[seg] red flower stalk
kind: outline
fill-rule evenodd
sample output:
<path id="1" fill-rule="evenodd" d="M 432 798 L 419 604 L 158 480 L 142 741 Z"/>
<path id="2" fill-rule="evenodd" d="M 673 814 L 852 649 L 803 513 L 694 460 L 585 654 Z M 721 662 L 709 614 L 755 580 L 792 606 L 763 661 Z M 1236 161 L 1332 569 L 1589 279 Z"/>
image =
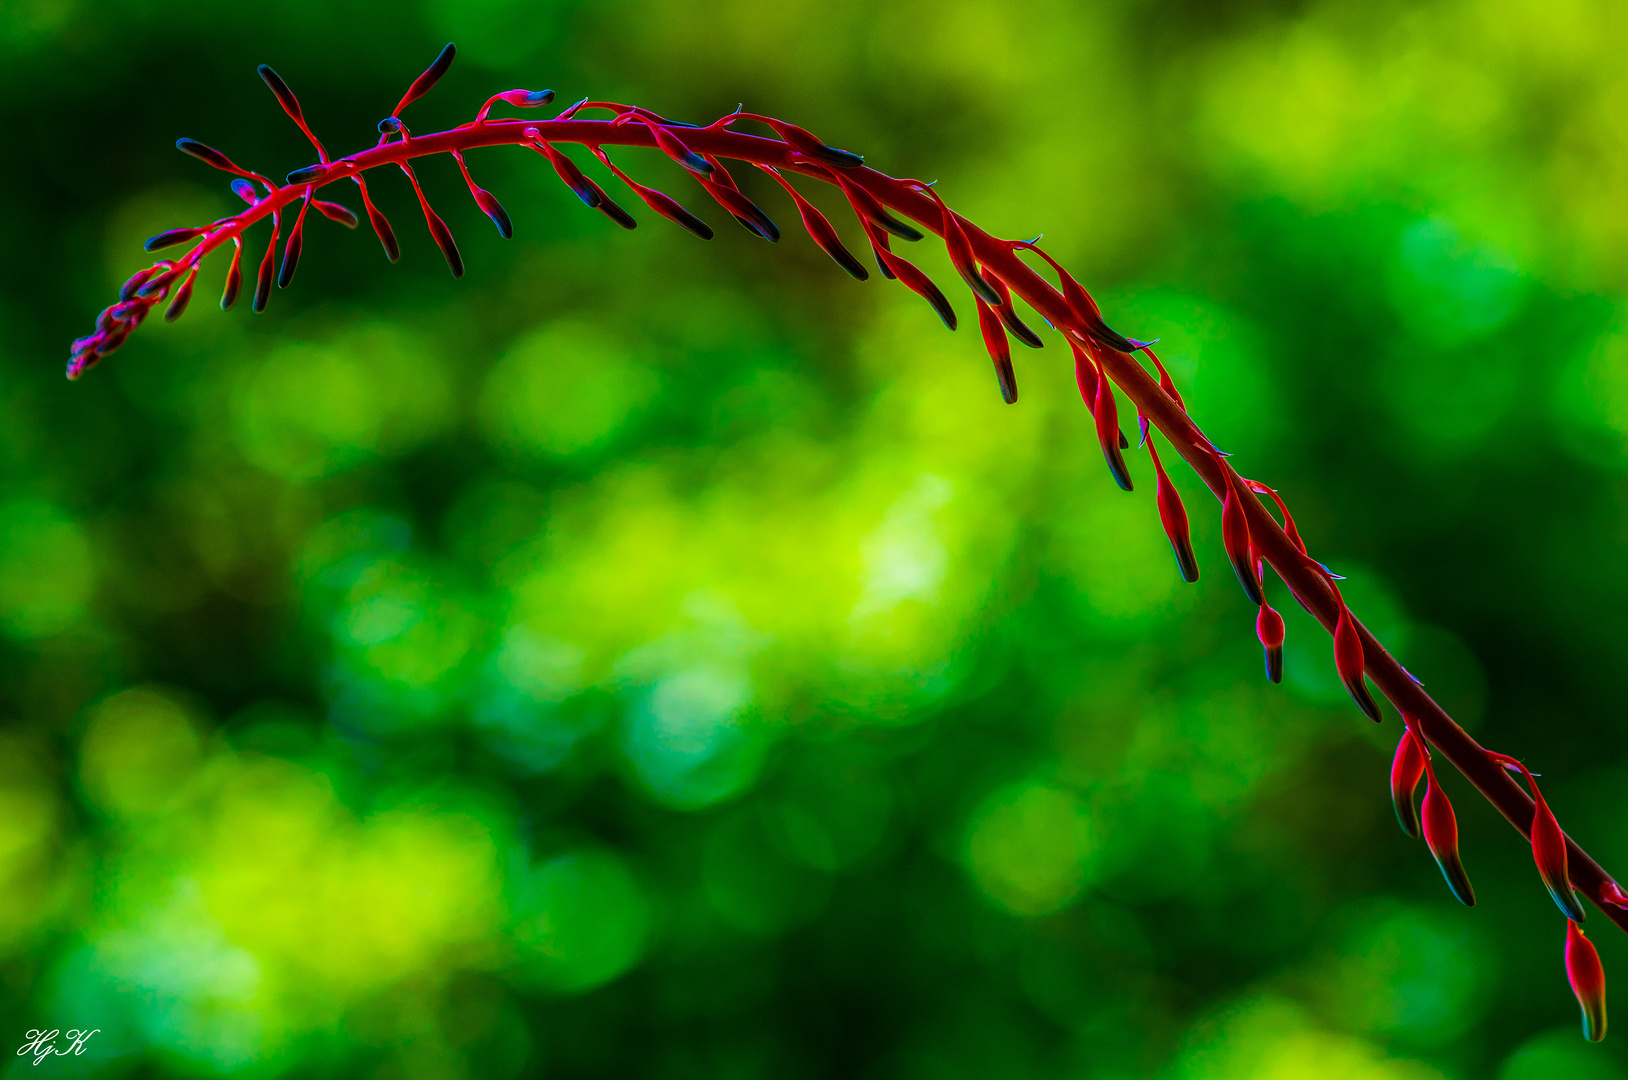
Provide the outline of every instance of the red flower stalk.
<path id="1" fill-rule="evenodd" d="M 1605 980 L 1603 968 L 1596 949 L 1576 921 L 1568 921 L 1565 960 L 1568 980 L 1580 1006 L 1584 1038 L 1596 1042 L 1605 1038 L 1606 1028 Z"/>
<path id="2" fill-rule="evenodd" d="M 462 268 L 450 232 L 424 199 L 409 164 L 414 158 L 451 154 L 497 145 L 526 146 L 543 155 L 583 202 L 630 229 L 636 222 L 554 144 L 584 144 L 653 211 L 706 238 L 712 230 L 668 196 L 630 180 L 603 152 L 608 145 L 663 148 L 748 230 L 773 241 L 780 233 L 766 213 L 742 193 L 720 160 L 727 158 L 771 170 L 785 188 L 789 173 L 837 185 L 864 229 L 884 277 L 896 278 L 926 298 L 949 326 L 956 326 L 949 300 L 919 269 L 890 250 L 892 238 L 915 241 L 935 232 L 979 303 L 980 327 L 1001 374 L 1004 339 L 993 336 L 988 314 L 1030 347 L 1042 341 L 1016 314 L 1014 300 L 1020 297 L 1066 337 L 1076 355 L 1076 374 L 1115 479 L 1130 487 L 1120 451 L 1129 446 L 1118 428 L 1116 389 L 1132 402 L 1145 433 L 1156 427 L 1222 503 L 1222 542 L 1246 593 L 1258 608 L 1257 630 L 1269 650 L 1277 628 L 1261 601 L 1260 564 L 1271 565 L 1296 600 L 1334 636 L 1336 661 L 1345 684 L 1367 716 L 1381 718 L 1365 676 L 1406 714 L 1428 781 L 1420 818 L 1421 830 L 1460 899 L 1474 899 L 1457 857 L 1456 820 L 1433 776 L 1426 746 L 1456 766 L 1514 826 L 1532 839 L 1542 875 L 1564 911 L 1571 887 L 1594 899 L 1612 920 L 1628 929 L 1628 895 L 1577 845 L 1559 833 L 1533 784 L 1530 796 L 1506 771 L 1501 757 L 1483 748 L 1449 717 L 1356 619 L 1339 594 L 1335 576 L 1311 557 L 1283 501 L 1273 489 L 1240 476 L 1192 420 L 1165 367 L 1148 345 L 1113 332 L 1084 286 L 1034 243 L 995 237 L 953 212 L 935 190 L 864 167 L 859 156 L 832 148 L 800 127 L 753 114 L 734 113 L 703 129 L 665 119 L 648 109 L 583 99 L 549 120 L 492 119 L 496 103 L 531 109 L 552 102 L 552 91 L 505 91 L 488 100 L 473 121 L 445 131 L 413 136 L 399 120 L 400 111 L 436 84 L 454 58 L 448 45 L 381 124 L 377 145 L 333 159 L 309 128 L 293 92 L 267 67 L 261 73 L 281 105 L 317 150 L 320 163 L 295 170 L 282 185 L 240 166 L 218 151 L 185 138 L 176 145 L 188 155 L 232 176 L 246 207 L 211 224 L 168 230 L 149 241 L 150 249 L 190 243 L 185 255 L 157 262 L 128 280 L 89 334 L 72 344 L 67 375 L 76 379 L 122 345 L 160 301 L 177 317 L 184 310 L 200 261 L 229 242 L 235 250 L 221 304 L 228 308 L 241 288 L 243 248 L 248 230 L 269 219 L 272 234 L 257 273 L 252 308 L 261 312 L 270 296 L 276 247 L 284 217 L 301 201 L 285 253 L 283 278 L 291 280 L 303 239 L 303 216 L 307 207 L 349 226 L 356 216 L 314 194 L 339 179 L 357 183 L 365 212 L 389 260 L 400 257 L 395 234 L 370 197 L 363 173 L 380 166 L 397 165 L 412 182 L 429 228 L 456 274 Z M 1184 578 L 1195 573 L 1184 509 L 1148 440 L 1159 482 L 1156 501 Z M 1604 1032 L 1603 1006 L 1590 1013 L 1600 981 L 1592 948 L 1573 925 L 1568 952 L 1591 1038 Z M 850 274 L 823 216 L 808 213 L 806 200 L 791 192 L 810 234 Z M 466 176 L 477 203 L 503 232 L 506 214 Z M 1024 250 L 1036 252 L 1058 275 L 1054 287 L 1019 257 Z M 729 130 L 742 119 L 765 123 L 776 137 L 768 138 Z M 1283 516 L 1281 524 L 1247 491 L 1272 498 Z M 585 120 L 577 114 L 587 108 L 610 110 L 611 120 Z M 1144 352 L 1158 373 L 1155 380 L 1134 354 Z M 1402 760 L 1403 787 L 1412 765 Z"/>
<path id="3" fill-rule="evenodd" d="M 1424 775 L 1426 754 L 1414 730 L 1414 718 L 1404 713 L 1403 718 L 1405 727 L 1393 758 L 1390 776 L 1391 791 L 1395 812 L 1399 823 L 1406 834 L 1416 838 L 1420 835 L 1420 819 L 1414 800 L 1417 788 Z"/>

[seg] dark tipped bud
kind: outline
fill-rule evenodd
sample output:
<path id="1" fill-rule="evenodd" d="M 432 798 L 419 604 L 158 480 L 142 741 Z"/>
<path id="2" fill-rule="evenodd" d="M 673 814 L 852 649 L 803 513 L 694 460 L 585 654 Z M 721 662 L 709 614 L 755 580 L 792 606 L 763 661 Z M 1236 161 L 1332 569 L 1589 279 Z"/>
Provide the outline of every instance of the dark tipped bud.
<path id="1" fill-rule="evenodd" d="M 1151 436 L 1146 442 L 1156 475 L 1156 501 L 1162 525 L 1171 543 L 1181 576 L 1185 582 L 1192 583 L 1198 581 L 1199 571 L 1190 536 L 1189 523 L 1182 500 L 1163 469 Z"/>
<path id="2" fill-rule="evenodd" d="M 1347 690 L 1364 714 L 1376 723 L 1382 721 L 1382 714 L 1368 689 L 1364 678 L 1365 666 L 1364 650 L 1354 619 L 1349 610 L 1342 605 L 1334 637 L 1334 650 L 1337 670 Z"/>
<path id="3" fill-rule="evenodd" d="M 1466 906 L 1474 906 L 1475 900 L 1473 887 L 1463 867 L 1458 851 L 1456 819 L 1447 797 L 1428 772 L 1426 791 L 1421 809 L 1421 824 L 1426 843 L 1437 862 L 1450 889 L 1458 900 Z"/>
<path id="4" fill-rule="evenodd" d="M 395 116 L 387 116 L 379 121 L 377 129 L 380 134 L 397 134 L 402 130 L 403 126 L 402 122 Z"/>
<path id="5" fill-rule="evenodd" d="M 702 177 L 711 177 L 715 171 L 713 164 L 694 152 L 678 138 L 661 126 L 652 123 L 650 126 L 659 148 L 677 163 L 686 169 Z"/>
<path id="6" fill-rule="evenodd" d="M 1106 462 L 1117 485 L 1125 492 L 1133 491 L 1133 484 L 1123 457 L 1121 442 L 1123 435 L 1119 428 L 1117 417 L 1117 405 L 1110 381 L 1103 373 L 1098 372 L 1098 378 L 1094 413 L 1099 440 Z"/>
<path id="7" fill-rule="evenodd" d="M 432 63 L 411 85 L 392 115 L 398 114 L 412 102 L 426 93 L 434 86 L 450 67 L 455 57 L 456 52 L 454 44 L 448 43 Z"/>
<path id="8" fill-rule="evenodd" d="M 771 242 L 778 242 L 782 233 L 764 211 L 732 185 L 707 180 L 703 178 L 702 182 L 707 191 L 747 229 L 762 238 Z"/>
<path id="9" fill-rule="evenodd" d="M 542 91 L 527 92 L 522 100 L 518 101 L 511 100 L 511 104 L 526 108 L 543 107 L 553 102 L 555 98 L 555 91 L 551 89 L 540 90 Z"/>
<path id="10" fill-rule="evenodd" d="M 1425 754 L 1411 725 L 1416 722 L 1405 716 L 1406 726 L 1393 758 L 1390 781 L 1394 809 L 1401 828 L 1410 837 L 1420 836 L 1420 818 L 1414 801 L 1417 788 L 1425 772 Z"/>
<path id="11" fill-rule="evenodd" d="M 454 277 L 461 278 L 464 274 L 464 265 L 457 247 L 449 230 L 443 221 L 425 204 L 426 220 L 435 241 L 443 254 Z"/>
<path id="12" fill-rule="evenodd" d="M 896 280 L 897 276 L 888 265 L 882 254 L 882 249 L 873 243 L 873 252 L 880 272 L 885 279 L 892 280 Z"/>
<path id="13" fill-rule="evenodd" d="M 1541 879 L 1560 910 L 1571 920 L 1578 923 L 1585 921 L 1586 914 L 1569 881 L 1567 841 L 1555 816 L 1538 790 L 1535 781 L 1531 781 L 1535 802 L 1534 815 L 1530 832 L 1535 862 Z"/>
<path id="14" fill-rule="evenodd" d="M 1285 636 L 1285 626 L 1281 615 L 1269 605 L 1264 604 L 1260 607 L 1257 619 L 1257 636 L 1264 650 L 1266 674 L 1268 679 L 1274 684 L 1281 683 L 1283 671 L 1283 644 Z"/>
<path id="15" fill-rule="evenodd" d="M 176 147 L 183 152 L 218 169 L 230 172 L 237 171 L 235 166 L 221 153 L 195 140 L 187 138 L 183 138 L 176 141 Z"/>
<path id="16" fill-rule="evenodd" d="M 623 208 L 608 196 L 604 194 L 603 189 L 599 189 L 599 202 L 597 208 L 608 217 L 624 229 L 631 230 L 637 228 L 637 221 Z"/>
<path id="17" fill-rule="evenodd" d="M 144 250 L 149 252 L 184 243 L 201 236 L 208 232 L 208 227 L 171 229 L 151 237 L 144 242 Z"/>
<path id="18" fill-rule="evenodd" d="M 1099 320 L 1088 321 L 1087 330 L 1095 339 L 1111 348 L 1124 353 L 1134 353 L 1138 348 L 1133 342 L 1114 331 Z"/>
<path id="19" fill-rule="evenodd" d="M 806 230 L 819 247 L 840 267 L 852 277 L 861 281 L 868 280 L 868 271 L 844 246 L 834 228 L 822 212 L 776 174 L 772 173 L 783 185 L 795 201 Z"/>
<path id="20" fill-rule="evenodd" d="M 1598 952 L 1575 921 L 1568 921 L 1565 963 L 1569 983 L 1580 1005 L 1584 1038 L 1592 1042 L 1598 1042 L 1606 1036 L 1606 1021 L 1605 978 Z"/>
<path id="21" fill-rule="evenodd" d="M 234 305 L 239 295 L 242 284 L 241 260 L 242 249 L 240 244 L 235 251 L 229 269 L 220 303 L 222 310 L 228 310 Z"/>
<path id="22" fill-rule="evenodd" d="M 164 318 L 166 322 L 174 322 L 183 314 L 191 299 L 196 278 L 197 271 L 193 269 L 177 289 L 166 311 Z"/>
<path id="23" fill-rule="evenodd" d="M 293 281 L 303 246 L 303 217 L 291 230 L 287 239 L 277 280 L 277 288 L 287 288 Z"/>
<path id="24" fill-rule="evenodd" d="M 340 204 L 319 200 L 313 200 L 313 204 L 318 211 L 326 217 L 349 228 L 353 229 L 359 227 L 359 220 L 356 214 L 348 208 Z"/>
<path id="25" fill-rule="evenodd" d="M 154 276 L 161 271 L 156 267 L 150 267 L 136 273 L 123 284 L 119 292 L 119 300 L 128 301 L 135 297 L 140 289 Z"/>
<path id="26" fill-rule="evenodd" d="M 257 71 L 277 98 L 284 109 L 297 122 L 303 124 L 303 114 L 296 97 L 280 76 L 268 65 L 261 64 Z"/>
<path id="27" fill-rule="evenodd" d="M 1247 521 L 1235 481 L 1228 475 L 1228 487 L 1223 502 L 1222 525 L 1223 545 L 1240 583 L 1252 605 L 1259 606 L 1264 602 L 1261 583 L 1256 573 Z"/>
<path id="28" fill-rule="evenodd" d="M 930 278 L 911 263 L 896 255 L 877 242 L 873 235 L 873 247 L 881 264 L 891 271 L 887 276 L 894 277 L 928 301 L 949 330 L 956 330 L 957 324 L 956 314 L 942 292 Z"/>
<path id="29" fill-rule="evenodd" d="M 329 166 L 318 163 L 290 172 L 285 179 L 287 184 L 297 186 L 307 184 L 321 177 L 327 170 Z"/>
<path id="30" fill-rule="evenodd" d="M 399 245 L 392 228 L 384 215 L 369 204 L 368 208 L 370 223 L 374 229 L 388 260 L 393 263 L 399 261 L 400 257 Z"/>
<path id="31" fill-rule="evenodd" d="M 711 227 L 665 193 L 639 185 L 632 185 L 634 190 L 652 210 L 705 240 L 712 240 L 715 234 Z"/>
<path id="32" fill-rule="evenodd" d="M 251 308 L 256 314 L 264 311 L 268 303 L 273 281 L 273 263 L 272 258 L 275 247 L 275 236 L 272 243 L 261 263 L 258 271 L 255 291 L 251 304 Z"/>
<path id="33" fill-rule="evenodd" d="M 509 239 L 513 234 L 512 223 L 507 213 L 498 201 L 488 192 L 483 189 L 475 189 L 474 196 L 480 209 L 492 220 L 502 238 Z"/>
<path id="34" fill-rule="evenodd" d="M 232 181 L 232 189 L 238 196 L 251 205 L 258 200 L 258 194 L 253 184 L 247 180 L 240 177 Z"/>

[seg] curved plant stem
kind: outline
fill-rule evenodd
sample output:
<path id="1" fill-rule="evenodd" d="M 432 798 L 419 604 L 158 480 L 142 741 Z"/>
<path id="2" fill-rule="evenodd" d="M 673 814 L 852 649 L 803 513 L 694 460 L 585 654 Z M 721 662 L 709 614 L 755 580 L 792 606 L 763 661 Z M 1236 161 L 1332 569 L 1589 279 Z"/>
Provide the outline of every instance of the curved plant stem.
<path id="1" fill-rule="evenodd" d="M 240 213 L 198 230 L 175 230 L 198 242 L 179 260 L 161 262 L 131 281 L 121 302 L 104 312 L 96 335 L 77 341 L 69 373 L 73 379 L 119 345 L 152 306 L 183 284 L 206 255 L 225 244 L 240 242 L 246 229 L 265 218 L 286 219 L 288 208 L 318 189 L 384 165 L 406 166 L 412 158 L 504 145 L 525 146 L 549 155 L 565 179 L 573 164 L 554 157 L 554 144 L 656 147 L 702 175 L 702 186 L 740 219 L 746 200 L 734 188 L 707 177 L 707 160 L 732 159 L 840 186 L 861 217 L 885 270 L 899 265 L 886 234 L 911 238 L 864 209 L 867 198 L 941 237 L 958 224 L 976 260 L 1074 342 L 1093 351 L 1108 378 L 1169 441 L 1222 502 L 1230 490 L 1247 491 L 1246 483 L 1196 426 L 1176 399 L 1130 353 L 1105 342 L 1125 341 L 1104 328 L 1091 303 L 1087 312 L 1068 291 L 1071 281 L 1060 291 L 1017 257 L 1015 246 L 952 214 L 917 181 L 898 179 L 862 166 L 822 160 L 806 132 L 790 127 L 787 140 L 738 133 L 725 126 L 741 115 L 704 128 L 673 124 L 640 109 L 584 102 L 553 120 L 485 119 L 433 134 L 384 139 L 376 147 L 297 171 L 298 182 L 280 185 L 231 165 L 228 171 L 258 180 L 269 191 Z M 1502 756 L 1489 753 L 1455 722 L 1358 621 L 1365 672 L 1395 706 L 1417 718 L 1419 732 L 1523 835 L 1530 835 L 1535 803 L 1506 770 Z M 1326 572 L 1306 555 L 1259 500 L 1242 499 L 1252 547 L 1332 635 L 1346 608 Z M 1628 909 L 1607 898 L 1624 896 L 1609 876 L 1579 845 L 1567 838 L 1571 882 L 1619 926 L 1628 929 Z M 583 107 L 617 109 L 637 123 L 577 119 L 574 111 Z M 597 189 L 590 181 L 577 191 L 591 206 Z M 387 223 L 380 233 L 390 251 Z"/>

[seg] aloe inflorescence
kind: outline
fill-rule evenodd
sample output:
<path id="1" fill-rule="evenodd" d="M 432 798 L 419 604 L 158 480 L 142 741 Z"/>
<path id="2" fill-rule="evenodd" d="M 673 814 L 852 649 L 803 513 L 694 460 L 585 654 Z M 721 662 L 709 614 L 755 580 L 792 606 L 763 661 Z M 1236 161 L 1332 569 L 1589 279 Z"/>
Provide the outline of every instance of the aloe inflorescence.
<path id="1" fill-rule="evenodd" d="M 1221 503 L 1222 547 L 1256 615 L 1268 679 L 1282 677 L 1284 622 L 1266 600 L 1263 575 L 1268 567 L 1333 636 L 1335 663 L 1343 684 L 1366 717 L 1383 719 L 1368 680 L 1402 713 L 1403 731 L 1391 772 L 1391 793 L 1403 831 L 1424 838 L 1455 897 L 1471 905 L 1475 896 L 1458 851 L 1456 818 L 1433 768 L 1436 754 L 1454 765 L 1531 841 L 1539 876 L 1567 921 L 1565 964 L 1590 1040 L 1605 1035 L 1604 977 L 1597 953 L 1579 927 L 1585 915 L 1579 892 L 1628 929 L 1628 894 L 1564 833 L 1524 764 L 1481 747 L 1438 706 L 1356 618 L 1340 595 L 1339 576 L 1310 556 L 1285 502 L 1273 488 L 1242 476 L 1192 421 L 1179 391 L 1151 345 L 1112 330 L 1087 290 L 1035 241 L 1000 240 L 953 211 L 934 186 L 867 169 L 859 155 L 829 145 L 805 129 L 768 116 L 736 110 L 703 127 L 674 121 L 641 107 L 583 98 L 548 120 L 492 118 L 495 106 L 540 109 L 554 102 L 553 90 L 512 89 L 489 97 L 471 121 L 446 131 L 414 135 L 401 113 L 444 75 L 456 55 L 450 43 L 380 123 L 378 143 L 354 154 L 333 158 L 309 128 L 295 94 L 271 67 L 258 69 L 281 106 L 317 151 L 317 163 L 293 170 L 281 184 L 192 139 L 179 139 L 177 149 L 233 177 L 231 187 L 248 205 L 238 213 L 204 225 L 169 229 L 146 241 L 149 252 L 191 243 L 184 256 L 155 263 L 131 277 L 89 335 L 73 342 L 67 375 L 76 380 L 122 344 L 156 306 L 166 303 L 165 319 L 179 318 L 188 305 L 201 259 L 230 243 L 233 255 L 220 305 L 230 309 L 242 293 L 245 239 L 248 229 L 269 218 L 270 236 L 256 271 L 252 307 L 264 311 L 273 289 L 294 282 L 308 210 L 355 229 L 361 218 L 342 204 L 316 198 L 316 191 L 343 180 L 356 184 L 365 216 L 391 262 L 400 256 L 394 229 L 370 197 L 364 173 L 383 165 L 399 167 L 413 188 L 428 228 L 456 278 L 464 264 L 449 227 L 429 204 L 410 161 L 442 153 L 452 156 L 477 206 L 506 239 L 513 234 L 512 220 L 493 194 L 478 184 L 465 156 L 473 149 L 502 145 L 527 147 L 547 159 L 558 177 L 587 206 L 630 230 L 638 223 L 559 146 L 580 143 L 649 209 L 703 239 L 713 239 L 713 228 L 676 198 L 633 179 L 610 159 L 606 147 L 643 146 L 659 149 L 745 230 L 771 243 L 781 239 L 779 226 L 736 182 L 722 162 L 734 160 L 763 170 L 789 195 L 809 237 L 843 270 L 861 282 L 870 276 L 827 217 L 791 184 L 789 175 L 833 185 L 851 208 L 878 271 L 922 296 L 951 330 L 958 325 L 956 310 L 940 287 L 893 247 L 936 234 L 973 299 L 1002 400 L 1015 404 L 1019 390 L 1008 334 L 1034 349 L 1045 344 L 1015 307 L 1020 297 L 1066 340 L 1109 472 L 1119 488 L 1133 490 L 1118 394 L 1127 396 L 1156 477 L 1156 505 L 1183 581 L 1196 582 L 1199 574 L 1185 507 L 1158 454 L 1155 431 L 1189 464 Z M 1057 277 L 1054 287 L 1021 256 L 1036 255 Z M 735 131 L 743 123 L 766 128 L 773 137 Z M 1420 781 L 1427 783 L 1421 808 L 1414 803 Z M 609 112 L 610 119 L 583 119 L 587 112 Z"/>

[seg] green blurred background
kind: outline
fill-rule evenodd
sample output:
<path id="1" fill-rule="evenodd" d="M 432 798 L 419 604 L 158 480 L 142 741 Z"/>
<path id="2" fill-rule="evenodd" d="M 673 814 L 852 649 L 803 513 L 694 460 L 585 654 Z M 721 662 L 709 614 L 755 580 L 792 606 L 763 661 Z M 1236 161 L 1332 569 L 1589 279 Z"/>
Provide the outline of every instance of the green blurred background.
<path id="1" fill-rule="evenodd" d="M 81 384 L 62 380 L 67 348 L 138 266 L 144 236 L 230 212 L 226 182 L 171 147 L 188 135 L 276 176 L 313 157 L 253 72 L 273 63 L 330 146 L 353 151 L 448 38 L 460 59 L 408 118 L 419 131 L 462 123 L 488 94 L 514 85 L 628 101 L 703 123 L 737 105 L 787 117 L 893 174 L 922 177 L 989 230 L 1046 242 L 1095 292 L 1113 326 L 1160 346 L 1196 417 L 1246 472 L 1283 489 L 1314 552 L 1348 577 L 1351 604 L 1467 728 L 1539 770 L 1556 813 L 1608 867 L 1627 873 L 1623 540 L 1628 534 L 1628 16 L 1611 0 L 876 3 L 467 0 L 245 4 L 6 0 L 0 3 L 0 194 L 0 1013 L 13 1048 L 30 1028 L 100 1028 L 79 1057 L 11 1061 L 9 1076 L 1137 1078 L 1623 1078 L 1623 1037 L 1585 1045 L 1560 961 L 1564 926 L 1514 832 L 1452 775 L 1477 909 L 1456 906 L 1426 852 L 1394 825 L 1384 780 L 1398 724 L 1368 725 L 1339 689 L 1326 636 L 1279 591 L 1290 624 L 1285 685 L 1265 683 L 1249 610 L 1221 555 L 1216 506 L 1180 468 L 1205 576 L 1184 587 L 1157 521 L 1145 456 L 1133 455 L 1134 495 L 1112 487 L 1059 342 L 1017 356 L 1021 403 L 1003 407 L 963 289 L 957 335 L 897 283 L 849 281 L 806 239 L 784 195 L 742 174 L 787 235 L 775 248 L 746 234 L 655 152 L 615 155 L 719 228 L 704 244 L 623 197 L 642 225 L 628 233 L 581 206 L 532 153 L 477 151 L 470 165 L 514 216 L 516 239 L 502 242 L 442 159 L 418 170 L 471 267 L 451 282 L 399 175 L 373 184 L 405 247 L 392 268 L 371 237 L 312 220 L 298 280 L 261 316 L 212 308 L 225 266 L 211 264 L 184 320 L 150 324 Z M 1599 916 L 1590 923 L 1612 978 L 1628 972 L 1623 938 Z M 948 262 L 918 246 L 923 265 L 950 287 Z"/>

